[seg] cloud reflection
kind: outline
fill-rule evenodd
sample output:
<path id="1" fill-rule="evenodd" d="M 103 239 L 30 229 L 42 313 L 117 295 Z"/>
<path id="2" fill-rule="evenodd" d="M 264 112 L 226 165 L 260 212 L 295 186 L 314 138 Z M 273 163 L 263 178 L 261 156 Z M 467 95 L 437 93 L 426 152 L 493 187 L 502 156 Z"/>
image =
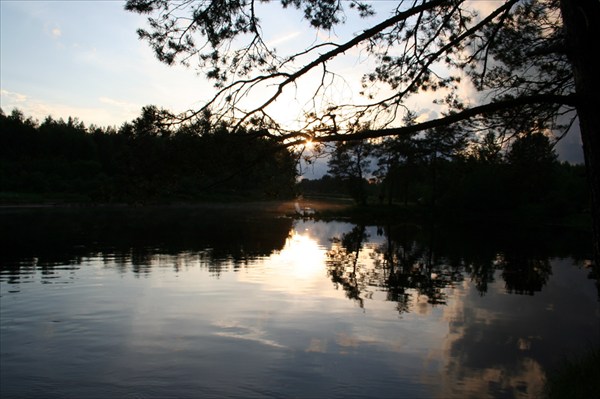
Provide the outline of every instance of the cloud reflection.
<path id="1" fill-rule="evenodd" d="M 233 321 L 226 322 L 222 321 L 219 321 L 212 324 L 221 330 L 216 332 L 213 334 L 222 337 L 251 341 L 264 345 L 276 348 L 285 348 L 285 346 L 271 339 L 266 338 L 267 333 L 266 331 L 255 326 L 249 326 Z"/>

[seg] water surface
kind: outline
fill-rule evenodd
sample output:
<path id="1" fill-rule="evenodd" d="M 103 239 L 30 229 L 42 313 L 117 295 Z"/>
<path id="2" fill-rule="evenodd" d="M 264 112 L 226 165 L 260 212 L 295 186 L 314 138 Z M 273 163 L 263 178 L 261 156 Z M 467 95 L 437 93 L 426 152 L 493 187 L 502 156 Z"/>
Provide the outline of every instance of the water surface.
<path id="1" fill-rule="evenodd" d="M 89 397 L 160 398 L 233 397 L 534 398 L 542 388 L 545 375 L 566 356 L 598 344 L 600 313 L 595 281 L 589 278 L 587 237 L 572 232 L 420 226 L 412 224 L 380 226 L 292 219 L 276 214 L 227 209 L 185 208 L 69 209 L 5 210 L 0 213 L 4 248 L 0 257 L 0 392 L 2 397 Z"/>

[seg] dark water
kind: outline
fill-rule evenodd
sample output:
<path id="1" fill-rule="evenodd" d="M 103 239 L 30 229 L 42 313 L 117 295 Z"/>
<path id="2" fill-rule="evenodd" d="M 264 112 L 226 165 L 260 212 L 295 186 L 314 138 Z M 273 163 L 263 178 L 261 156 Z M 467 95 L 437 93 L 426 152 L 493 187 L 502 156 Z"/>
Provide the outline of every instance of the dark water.
<path id="1" fill-rule="evenodd" d="M 441 227 L 431 228 L 417 225 L 359 226 L 343 222 L 302 221 L 253 210 L 190 208 L 81 209 L 1 210 L 0 217 L 2 248 L 0 256 L 0 393 L 3 398 L 200 398 L 211 397 L 310 398 L 535 398 L 542 388 L 545 375 L 564 358 L 598 344 L 600 314 L 596 282 L 589 278 L 589 237 L 569 231 L 501 229 L 490 225 L 476 228 Z"/>

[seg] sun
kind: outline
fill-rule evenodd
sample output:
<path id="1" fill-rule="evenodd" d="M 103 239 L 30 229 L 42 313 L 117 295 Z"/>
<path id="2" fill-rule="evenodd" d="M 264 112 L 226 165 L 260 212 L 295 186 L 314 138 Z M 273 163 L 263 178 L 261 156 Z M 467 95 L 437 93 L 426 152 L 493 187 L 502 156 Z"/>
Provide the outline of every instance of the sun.
<path id="1" fill-rule="evenodd" d="M 309 139 L 305 141 L 304 145 L 304 149 L 310 151 L 312 151 L 314 149 L 315 145 L 312 140 Z"/>

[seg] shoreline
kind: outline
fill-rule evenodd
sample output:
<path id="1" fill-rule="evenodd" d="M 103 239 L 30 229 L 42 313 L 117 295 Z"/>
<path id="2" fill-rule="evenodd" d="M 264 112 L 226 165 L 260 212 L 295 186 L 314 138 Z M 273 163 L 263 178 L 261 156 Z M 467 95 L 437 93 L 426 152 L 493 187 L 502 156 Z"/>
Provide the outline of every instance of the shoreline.
<path id="1" fill-rule="evenodd" d="M 294 199 L 276 200 L 238 199 L 160 202 L 150 202 L 146 203 L 58 201 L 6 202 L 0 202 L 0 210 L 83 209 L 178 209 L 216 210 L 248 213 L 253 212 L 318 220 L 345 220 L 358 223 L 376 224 L 395 223 L 418 223 L 455 224 L 474 227 L 493 226 L 503 227 L 512 226 L 531 228 L 540 228 L 544 227 L 573 229 L 591 233 L 591 214 L 584 212 L 557 217 L 547 216 L 532 217 L 518 213 L 502 212 L 458 212 L 450 213 L 441 209 L 434 212 L 425 207 L 381 204 L 374 203 L 364 206 L 357 206 L 350 200 L 342 198 L 323 198 L 299 197 Z M 301 209 L 310 208 L 311 214 L 299 214 L 296 209 L 296 203 Z"/>

